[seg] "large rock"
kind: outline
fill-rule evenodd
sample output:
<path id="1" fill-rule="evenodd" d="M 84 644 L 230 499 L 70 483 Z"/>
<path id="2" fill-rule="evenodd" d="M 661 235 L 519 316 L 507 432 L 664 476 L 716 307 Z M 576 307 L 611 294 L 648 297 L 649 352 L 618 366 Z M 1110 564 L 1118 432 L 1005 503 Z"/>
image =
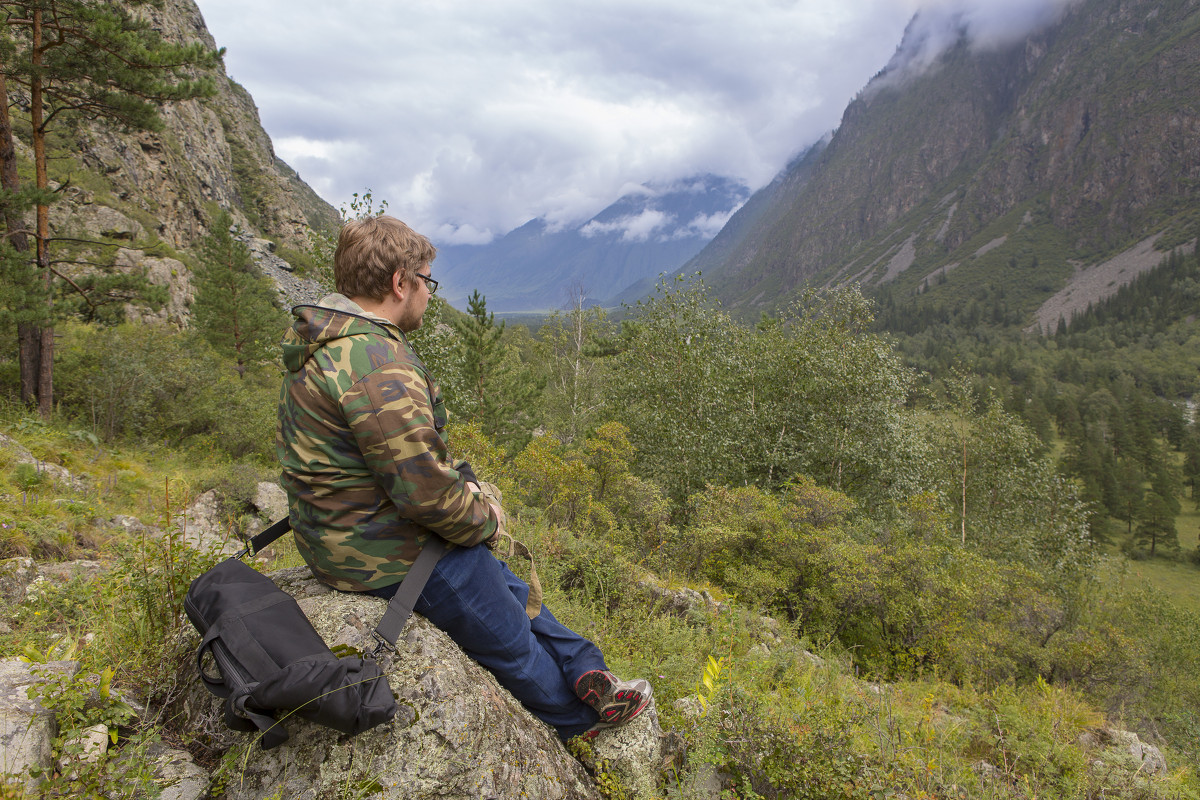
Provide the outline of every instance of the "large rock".
<path id="1" fill-rule="evenodd" d="M 199 800 L 207 796 L 210 783 L 208 774 L 196 764 L 189 753 L 159 745 L 150 747 L 148 755 L 152 762 L 152 768 L 155 778 L 155 784 L 160 790 L 159 800 Z"/>
<path id="2" fill-rule="evenodd" d="M 0 603 L 9 604 L 15 604 L 25 600 L 27 588 L 41 577 L 37 564 L 29 557 L 19 557 L 0 561 Z"/>
<path id="3" fill-rule="evenodd" d="M 665 736 L 659 724 L 656 708 L 652 705 L 633 721 L 625 725 L 603 732 L 590 743 L 581 757 L 584 764 L 595 774 L 605 774 L 609 780 L 615 780 L 634 800 L 648 800 L 659 797 L 657 788 L 662 776 L 667 770 L 681 766 L 683 758 L 683 743 L 679 735 Z"/>
<path id="4" fill-rule="evenodd" d="M 1166 760 L 1159 749 L 1153 745 L 1142 741 L 1136 733 L 1114 728 L 1098 728 L 1087 731 L 1079 737 L 1079 744 L 1086 749 L 1097 751 L 1098 762 L 1107 766 L 1117 766 L 1134 772 L 1153 776 L 1165 774 L 1167 770 Z"/>
<path id="5" fill-rule="evenodd" d="M 414 614 L 399 643 L 399 652 L 384 663 L 390 686 L 398 698 L 399 712 L 393 721 L 348 740 L 334 731 L 293 718 L 286 723 L 291 739 L 272 751 L 263 752 L 250 735 L 222 732 L 218 701 L 206 697 L 198 686 L 184 704 L 188 729 L 207 733 L 218 748 L 224 739 L 236 743 L 236 774 L 227 776 L 226 800 L 249 800 L 270 795 L 285 798 L 325 798 L 347 791 L 381 800 L 418 799 L 539 798 L 543 800 L 597 798 L 601 797 L 583 767 L 569 755 L 551 728 L 535 718 L 484 670 L 464 655 L 452 641 L 424 618 Z M 386 605 L 381 599 L 333 592 L 313 579 L 304 567 L 276 572 L 272 577 L 297 600 L 328 644 L 364 648 Z M 644 736 L 654 739 L 659 733 L 648 716 Z"/>
<path id="6" fill-rule="evenodd" d="M 288 497 L 284 489 L 277 483 L 264 481 L 257 484 L 253 505 L 257 511 L 272 522 L 289 515 Z"/>
<path id="7" fill-rule="evenodd" d="M 29 776 L 32 769 L 48 769 L 53 766 L 52 741 L 56 729 L 53 714 L 43 707 L 38 700 L 29 697 L 28 689 L 42 680 L 32 671 L 35 666 L 17 659 L 0 660 L 0 761 L 4 773 L 25 781 L 26 788 L 32 793 L 42 781 Z M 54 662 L 36 666 L 40 669 L 74 673 L 78 668 L 76 662 Z"/>
<path id="8" fill-rule="evenodd" d="M 288 498 L 286 492 L 276 482 L 258 482 L 255 495 L 251 505 L 258 515 L 243 519 L 244 533 L 247 537 L 257 536 L 271 524 L 281 519 L 289 516 Z M 268 563 L 276 557 L 276 551 L 273 545 L 263 549 L 258 556 L 259 563 Z M 291 537 L 285 536 L 283 542 L 289 542 Z"/>
<path id="9" fill-rule="evenodd" d="M 186 542 L 197 549 L 206 551 L 210 550 L 225 555 L 233 555 L 240 551 L 244 545 L 234 532 L 228 520 L 222 515 L 218 496 L 216 490 L 210 490 L 200 495 L 180 514 L 173 519 L 173 523 L 179 527 Z"/>
<path id="10" fill-rule="evenodd" d="M 173 258 L 151 256 L 140 250 L 120 248 L 112 261 L 119 271 L 136 275 L 143 275 L 150 284 L 166 289 L 167 301 L 162 308 L 155 310 L 131 303 L 125 305 L 126 319 L 131 322 L 150 322 L 169 323 L 178 327 L 185 326 L 190 315 L 189 307 L 196 296 L 191 281 L 191 272 L 183 262 Z"/>
<path id="11" fill-rule="evenodd" d="M 82 491 L 85 487 L 84 482 L 70 473 L 67 469 L 59 465 L 36 458 L 30 451 L 14 439 L 0 432 L 0 447 L 9 451 L 14 461 L 18 464 L 31 464 L 35 466 L 38 472 L 44 473 L 64 488 L 74 491 Z"/>

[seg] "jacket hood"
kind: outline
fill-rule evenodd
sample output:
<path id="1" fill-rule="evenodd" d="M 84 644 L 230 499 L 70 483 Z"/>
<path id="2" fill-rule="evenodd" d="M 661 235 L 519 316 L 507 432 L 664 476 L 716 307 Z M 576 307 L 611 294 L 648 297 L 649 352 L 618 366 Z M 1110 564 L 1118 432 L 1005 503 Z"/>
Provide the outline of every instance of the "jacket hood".
<path id="1" fill-rule="evenodd" d="M 324 297 L 314 305 L 298 305 L 291 310 L 295 320 L 284 336 L 282 343 L 284 365 L 291 373 L 300 370 L 306 361 L 322 347 L 335 339 L 364 334 L 374 334 L 404 341 L 403 336 L 395 325 L 387 320 L 364 310 L 350 299 L 335 292 Z"/>

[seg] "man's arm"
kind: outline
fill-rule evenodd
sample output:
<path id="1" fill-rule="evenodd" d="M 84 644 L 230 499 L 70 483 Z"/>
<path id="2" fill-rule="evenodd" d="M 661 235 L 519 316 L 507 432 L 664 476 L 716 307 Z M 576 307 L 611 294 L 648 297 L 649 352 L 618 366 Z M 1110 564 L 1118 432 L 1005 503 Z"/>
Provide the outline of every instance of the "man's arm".
<path id="1" fill-rule="evenodd" d="M 403 516 L 457 544 L 468 546 L 483 542 L 496 535 L 501 517 L 482 495 L 471 490 L 461 475 L 447 464 L 445 445 L 434 427 L 432 408 L 424 378 L 413 367 L 400 363 L 392 363 L 372 372 L 346 391 L 341 400 L 343 412 L 369 468 Z"/>

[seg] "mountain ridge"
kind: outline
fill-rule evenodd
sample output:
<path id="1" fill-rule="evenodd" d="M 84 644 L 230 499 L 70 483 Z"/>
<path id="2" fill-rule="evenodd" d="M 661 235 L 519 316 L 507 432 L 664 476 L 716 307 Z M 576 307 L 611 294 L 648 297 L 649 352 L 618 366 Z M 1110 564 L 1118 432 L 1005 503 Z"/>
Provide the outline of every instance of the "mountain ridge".
<path id="1" fill-rule="evenodd" d="M 1189 240 L 1200 160 L 1200 107 L 1189 88 L 1200 78 L 1200 11 L 1187 1 L 1089 0 L 1068 9 L 1060 20 L 1012 44 L 980 51 L 961 37 L 924 71 L 898 80 L 904 61 L 895 59 L 849 104 L 828 146 L 803 177 L 793 164 L 775 195 L 773 216 L 747 226 L 734 243 L 725 236 L 723 255 L 711 244 L 680 271 L 701 269 L 724 303 L 747 314 L 770 310 L 805 287 L 857 282 L 872 290 L 890 284 L 901 294 L 930 292 L 958 303 L 988 282 L 1013 285 L 1026 315 L 1069 282 L 1075 263 L 1098 263 L 1159 232 L 1165 247 Z M 925 279 L 939 272 L 946 278 L 935 285 Z M 902 41 L 898 54 L 916 49 Z M 1002 239 L 1000 244 L 981 253 L 987 243 Z M 1007 277 L 1011 260 L 1021 267 Z M 1032 279 L 1037 289 L 1019 285 Z"/>
<path id="2" fill-rule="evenodd" d="M 628 193 L 582 224 L 557 229 L 541 219 L 532 220 L 493 243 L 481 246 L 441 245 L 435 267 L 445 282 L 447 299 L 462 307 L 467 297 L 476 289 L 486 296 L 489 309 L 504 312 L 549 310 L 568 305 L 581 294 L 589 304 L 612 305 L 625 287 L 669 273 L 697 253 L 750 194 L 739 182 L 705 174 L 664 187 L 645 186 Z"/>

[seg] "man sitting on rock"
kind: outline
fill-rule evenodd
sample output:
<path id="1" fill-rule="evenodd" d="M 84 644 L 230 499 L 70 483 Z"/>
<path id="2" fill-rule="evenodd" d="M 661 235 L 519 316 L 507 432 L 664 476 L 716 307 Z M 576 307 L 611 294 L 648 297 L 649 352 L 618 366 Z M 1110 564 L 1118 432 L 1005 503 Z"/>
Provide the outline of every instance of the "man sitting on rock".
<path id="1" fill-rule="evenodd" d="M 529 588 L 488 549 L 502 532 L 502 511 L 483 494 L 468 464 L 451 467 L 443 430 L 447 419 L 440 388 L 404 335 L 417 329 L 437 284 L 429 270 L 436 251 L 428 239 L 390 215 L 348 222 L 340 233 L 333 263 L 337 293 L 293 309 L 295 321 L 282 342 L 286 369 L 278 412 L 277 451 L 297 546 L 315 576 L 335 589 L 391 598 L 424 545 L 436 536 L 450 543 L 414 607 L 498 678 L 498 682 L 564 739 L 630 721 L 651 702 L 651 686 L 644 680 L 620 681 L 608 670 L 596 645 L 560 624 L 544 606 L 532 621 L 525 611 Z"/>

